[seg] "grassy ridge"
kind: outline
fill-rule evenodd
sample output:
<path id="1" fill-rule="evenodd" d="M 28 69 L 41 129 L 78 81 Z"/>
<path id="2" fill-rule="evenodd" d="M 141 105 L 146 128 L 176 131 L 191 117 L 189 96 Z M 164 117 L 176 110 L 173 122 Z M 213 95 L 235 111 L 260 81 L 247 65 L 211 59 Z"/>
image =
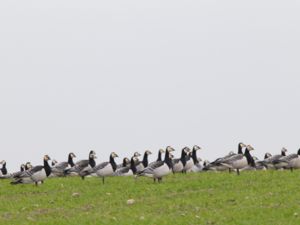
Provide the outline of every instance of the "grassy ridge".
<path id="1" fill-rule="evenodd" d="M 141 178 L 136 181 L 131 177 L 114 177 L 106 179 L 106 184 L 102 185 L 101 180 L 97 178 L 89 178 L 84 181 L 77 177 L 69 178 L 54 178 L 46 180 L 45 184 L 38 187 L 31 185 L 20 185 L 14 186 L 10 185 L 8 180 L 0 180 L 0 224 L 18 225 L 23 224 L 53 224 L 57 225 L 70 224 L 207 224 L 300 224 L 300 195 L 299 191 L 300 185 L 300 171 L 258 171 L 254 172 L 244 172 L 239 176 L 226 173 L 201 173 L 184 175 L 180 174 L 167 176 L 161 184 L 153 184 L 152 179 Z M 128 198 L 136 201 L 131 205 L 127 204 Z"/>

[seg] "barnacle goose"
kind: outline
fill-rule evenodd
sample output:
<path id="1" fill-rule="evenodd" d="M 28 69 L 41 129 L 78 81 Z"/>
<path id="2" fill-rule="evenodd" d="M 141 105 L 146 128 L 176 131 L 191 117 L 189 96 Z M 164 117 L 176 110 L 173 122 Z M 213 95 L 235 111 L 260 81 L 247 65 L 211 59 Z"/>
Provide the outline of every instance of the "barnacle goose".
<path id="1" fill-rule="evenodd" d="M 148 166 L 148 157 L 151 153 L 152 155 L 152 152 L 148 150 L 146 150 L 143 157 L 143 160 L 138 162 L 136 165 L 136 168 L 138 172 L 141 171 Z"/>
<path id="2" fill-rule="evenodd" d="M 190 153 L 191 155 L 192 160 L 193 158 L 194 165 L 190 171 L 193 172 L 199 172 L 203 170 L 203 165 L 199 163 L 201 162 L 199 161 L 203 161 L 199 158 L 197 158 L 197 151 L 201 149 L 198 145 L 197 147 L 195 146 L 194 145 L 192 152 Z"/>
<path id="3" fill-rule="evenodd" d="M 130 176 L 135 175 L 137 171 L 136 167 L 135 163 L 136 165 L 137 158 L 133 156 L 130 161 L 130 165 L 129 166 L 125 166 L 116 170 L 114 173 L 115 176 Z"/>
<path id="4" fill-rule="evenodd" d="M 287 156 L 286 155 L 287 150 L 286 148 L 282 148 L 281 150 L 281 154 L 275 155 L 274 155 L 263 160 L 261 163 L 267 167 L 268 169 L 272 169 L 276 168 L 274 166 L 274 162 L 275 162 L 283 157 Z"/>
<path id="5" fill-rule="evenodd" d="M 72 167 L 64 170 L 65 175 L 76 174 L 80 175 L 84 180 L 84 176 L 82 176 L 81 175 L 83 174 L 79 174 L 84 170 L 88 170 L 96 165 L 95 158 L 96 160 L 96 155 L 95 151 L 91 150 L 89 153 L 89 156 L 87 160 L 81 160 L 75 163 L 76 164 Z"/>
<path id="6" fill-rule="evenodd" d="M 126 167 L 130 166 L 130 162 L 132 162 L 126 157 L 124 157 L 122 163 L 117 165 L 117 167 L 116 171 L 124 167 Z"/>
<path id="7" fill-rule="evenodd" d="M 165 153 L 164 149 L 159 149 L 158 153 L 158 157 L 156 161 L 150 163 L 148 166 L 150 166 L 156 162 L 158 161 L 162 161 L 162 154 Z"/>
<path id="8" fill-rule="evenodd" d="M 0 176 L 4 176 L 7 175 L 8 171 L 7 173 L 6 162 L 5 160 L 2 160 L 0 163 L 2 166 L 2 168 L 0 170 Z"/>
<path id="9" fill-rule="evenodd" d="M 172 160 L 170 157 L 170 153 L 174 151 L 174 149 L 170 146 L 169 145 L 166 149 L 165 153 L 165 157 L 164 161 L 158 161 L 147 167 L 142 171 L 137 174 L 139 176 L 143 176 L 152 177 L 154 180 L 155 183 L 156 179 L 160 182 L 162 181 L 162 177 L 167 175 L 171 172 L 172 166 Z"/>
<path id="10" fill-rule="evenodd" d="M 197 163 L 197 158 L 196 151 L 200 150 L 201 149 L 198 145 L 194 145 L 193 148 L 193 149 L 191 153 L 189 148 L 189 153 L 186 157 L 186 163 L 184 167 L 184 170 L 183 170 L 185 173 L 191 171 L 191 170 L 195 164 L 195 159 Z M 193 157 L 193 155 L 194 153 L 195 157 Z"/>
<path id="11" fill-rule="evenodd" d="M 43 159 L 44 165 L 40 165 L 36 166 L 29 170 L 25 171 L 24 171 L 18 176 L 14 178 L 16 179 L 12 181 L 11 184 L 22 184 L 35 183 L 36 186 L 40 182 L 44 183 L 43 182 L 51 173 L 51 168 L 48 162 L 50 159 L 51 158 L 47 155 L 45 155 Z"/>
<path id="12" fill-rule="evenodd" d="M 68 154 L 68 161 L 64 162 L 57 163 L 54 165 L 52 165 L 52 174 L 50 175 L 57 177 L 65 176 L 65 171 L 67 168 L 71 168 L 75 165 L 73 161 L 73 159 L 77 156 L 72 152 Z M 53 161 L 52 162 L 53 164 Z"/>
<path id="13" fill-rule="evenodd" d="M 242 169 L 248 165 L 254 167 L 255 165 L 254 161 L 250 153 L 250 151 L 254 150 L 254 148 L 252 146 L 248 145 L 245 150 L 245 153 L 243 154 L 238 154 L 233 156 L 226 160 L 224 160 L 220 163 L 230 169 L 236 169 L 238 176 L 240 173 L 240 169 Z"/>
<path id="14" fill-rule="evenodd" d="M 186 164 L 186 159 L 187 159 L 186 157 L 189 152 L 189 148 L 188 147 L 184 147 L 181 152 L 181 157 L 176 159 L 173 159 L 172 162 L 172 167 L 173 173 L 182 172 L 184 171 L 184 168 Z"/>
<path id="15" fill-rule="evenodd" d="M 238 154 L 243 154 L 243 148 L 247 146 L 243 143 L 241 141 L 238 145 L 238 152 L 237 154 L 231 151 L 226 156 L 219 158 L 205 166 L 203 169 L 204 170 L 223 171 L 229 169 L 226 166 L 222 165 L 222 163 L 224 160 L 228 160 L 229 158 L 233 157 Z"/>
<path id="16" fill-rule="evenodd" d="M 273 161 L 274 167 L 277 169 L 291 169 L 292 172 L 294 168 L 295 169 L 299 169 L 300 167 L 300 156 L 299 158 L 300 152 L 300 148 L 297 153 L 295 153 L 279 158 L 281 159 L 275 160 Z"/>
<path id="17" fill-rule="evenodd" d="M 113 151 L 110 155 L 109 162 L 104 162 L 99 164 L 93 168 L 93 174 L 94 172 L 97 176 L 102 177 L 102 181 L 104 185 L 104 181 L 105 177 L 113 175 L 117 167 L 116 163 L 114 159 L 119 156 L 114 152 Z"/>

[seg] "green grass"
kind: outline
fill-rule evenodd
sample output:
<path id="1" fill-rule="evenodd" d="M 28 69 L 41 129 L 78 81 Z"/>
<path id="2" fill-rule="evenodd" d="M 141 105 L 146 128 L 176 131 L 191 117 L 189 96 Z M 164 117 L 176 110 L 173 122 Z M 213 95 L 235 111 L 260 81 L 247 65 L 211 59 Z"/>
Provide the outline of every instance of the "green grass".
<path id="1" fill-rule="evenodd" d="M 9 184 L 9 180 L 0 180 L 0 224 L 16 225 L 25 224 L 53 224 L 57 225 L 72 224 L 176 224 L 300 224 L 300 171 L 258 171 L 254 172 L 242 172 L 240 176 L 226 173 L 208 173 L 168 175 L 161 184 L 153 184 L 152 180 L 147 178 L 141 178 L 136 181 L 131 177 L 115 177 L 107 178 L 104 186 L 99 178 L 89 178 L 84 181 L 77 177 L 69 178 L 53 178 L 46 180 L 44 184 L 38 187 L 31 185 L 19 185 L 13 186 Z M 130 205 L 126 204 L 128 199 L 135 199 L 134 204 Z M 75 197 L 72 193 L 79 193 Z"/>

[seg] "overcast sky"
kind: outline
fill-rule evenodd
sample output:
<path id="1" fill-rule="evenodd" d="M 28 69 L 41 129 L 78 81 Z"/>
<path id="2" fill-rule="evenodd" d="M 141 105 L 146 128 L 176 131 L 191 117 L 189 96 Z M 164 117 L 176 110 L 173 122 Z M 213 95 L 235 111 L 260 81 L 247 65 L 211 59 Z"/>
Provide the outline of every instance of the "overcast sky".
<path id="1" fill-rule="evenodd" d="M 98 156 L 97 162 L 107 161 L 111 151 L 117 152 L 120 157 L 129 156 L 134 152 L 149 149 L 154 153 L 151 160 L 156 158 L 158 149 L 170 145 L 175 147 L 178 156 L 182 147 L 197 144 L 204 149 L 198 155 L 204 159 L 213 159 L 236 149 L 239 141 L 253 145 L 256 156 L 262 157 L 265 152 L 278 153 L 283 146 L 295 153 L 300 145 L 300 1 L 265 1 L 259 0 L 245 1 L 139 1 L 68 1 L 54 0 L 49 1 L 1 1 L 0 9 L 0 159 L 6 159 L 8 168 L 15 171 L 22 162 L 30 161 L 34 164 L 41 164 L 43 155 L 48 154 L 59 161 L 66 160 L 68 153 L 72 151 L 81 159 L 87 158 L 90 149 L 95 150 Z"/>

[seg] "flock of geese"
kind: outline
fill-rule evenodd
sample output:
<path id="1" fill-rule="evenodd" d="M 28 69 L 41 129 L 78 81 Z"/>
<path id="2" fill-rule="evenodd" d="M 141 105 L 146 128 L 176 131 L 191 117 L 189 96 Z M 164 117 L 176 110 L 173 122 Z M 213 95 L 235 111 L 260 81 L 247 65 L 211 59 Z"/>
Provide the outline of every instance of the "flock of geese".
<path id="1" fill-rule="evenodd" d="M 292 171 L 300 168 L 300 148 L 296 154 L 291 154 L 287 155 L 287 150 L 282 147 L 281 154 L 273 155 L 266 153 L 264 159 L 260 160 L 256 157 L 250 154 L 255 149 L 250 145 L 239 143 L 237 153 L 231 152 L 227 155 L 210 162 L 197 157 L 197 151 L 201 149 L 199 146 L 195 145 L 192 149 L 185 147 L 181 150 L 181 154 L 180 158 L 174 158 L 172 152 L 176 151 L 170 146 L 159 150 L 157 160 L 149 164 L 148 157 L 152 153 L 148 150 L 145 151 L 142 160 L 140 160 L 141 154 L 136 152 L 129 158 L 125 157 L 120 165 L 114 161 L 119 156 L 114 152 L 110 153 L 109 161 L 96 164 L 96 154 L 93 150 L 89 152 L 88 159 L 78 161 L 74 164 L 74 159 L 77 156 L 72 152 L 68 154 L 68 160 L 63 162 L 58 162 L 54 159 L 49 165 L 50 157 L 46 154 L 43 159 L 43 165 L 32 166 L 30 162 L 21 165 L 20 171 L 12 173 L 8 173 L 5 159 L 0 162 L 1 167 L 0 172 L 0 179 L 12 179 L 11 184 L 26 184 L 33 183 L 36 185 L 43 183 L 46 178 L 51 177 L 55 177 L 78 176 L 84 179 L 89 176 L 96 176 L 101 177 L 104 185 L 105 178 L 111 176 L 133 176 L 136 178 L 140 176 L 150 177 L 156 182 L 161 182 L 163 177 L 171 173 L 203 172 L 206 171 L 234 171 L 239 175 L 241 171 L 250 170 L 261 170 L 274 169 L 278 170 L 289 169 Z"/>

